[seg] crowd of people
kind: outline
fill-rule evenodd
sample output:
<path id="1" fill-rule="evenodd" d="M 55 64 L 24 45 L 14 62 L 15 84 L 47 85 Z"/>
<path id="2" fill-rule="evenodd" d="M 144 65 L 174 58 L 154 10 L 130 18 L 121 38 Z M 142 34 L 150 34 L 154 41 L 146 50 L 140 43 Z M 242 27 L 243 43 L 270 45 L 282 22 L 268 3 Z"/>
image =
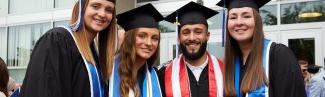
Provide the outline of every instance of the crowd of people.
<path id="1" fill-rule="evenodd" d="M 289 48 L 282 44 L 273 42 L 264 37 L 262 18 L 259 13 L 259 9 L 271 0 L 222 0 L 216 5 L 227 9 L 226 27 L 225 54 L 224 58 L 219 58 L 210 54 L 207 50 L 207 44 L 210 37 L 209 27 L 207 19 L 219 13 L 216 11 L 191 1 L 165 17 L 150 3 L 143 5 L 120 14 L 116 14 L 115 10 L 116 6 L 116 0 L 78 0 L 73 8 L 69 26 L 51 28 L 37 42 L 32 52 L 24 80 L 21 86 L 16 84 L 9 76 L 8 70 L 5 63 L 1 59 L 0 93 L 0 97 L 8 97 L 16 91 L 15 97 L 325 97 L 325 75 L 322 71 L 310 79 L 310 73 L 323 67 L 308 65 L 308 61 L 304 60 L 297 60 L 294 54 Z M 156 60 L 159 58 L 159 51 L 161 34 L 159 28 L 159 22 L 163 20 L 176 24 L 177 26 L 177 47 L 180 51 L 172 61 L 158 69 Z M 124 29 L 123 38 L 120 37 L 116 26 L 119 25 Z M 13 83 L 15 85 L 7 85 Z"/>

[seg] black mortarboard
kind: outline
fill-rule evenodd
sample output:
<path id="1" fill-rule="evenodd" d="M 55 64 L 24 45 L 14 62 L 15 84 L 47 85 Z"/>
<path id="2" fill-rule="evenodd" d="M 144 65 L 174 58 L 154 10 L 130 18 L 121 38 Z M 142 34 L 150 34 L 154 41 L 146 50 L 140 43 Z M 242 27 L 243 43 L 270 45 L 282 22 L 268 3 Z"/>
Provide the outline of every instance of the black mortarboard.
<path id="1" fill-rule="evenodd" d="M 156 28 L 160 27 L 158 25 L 159 21 L 163 20 L 163 16 L 159 13 L 151 3 L 144 5 L 128 11 L 117 15 L 117 23 L 124 28 L 125 31 L 127 31 L 131 29 L 142 27 L 151 28 Z"/>
<path id="2" fill-rule="evenodd" d="M 219 6 L 228 8 L 228 10 L 232 9 L 233 8 L 250 7 L 256 9 L 258 11 L 260 7 L 264 6 L 264 5 L 270 1 L 271 0 L 222 0 L 216 4 Z"/>
<path id="3" fill-rule="evenodd" d="M 318 72 L 321 67 L 322 69 L 322 66 L 320 66 L 313 64 L 309 64 L 308 67 L 307 71 L 310 73 L 314 74 Z"/>
<path id="4" fill-rule="evenodd" d="M 186 24 L 206 24 L 204 25 L 208 26 L 207 21 L 207 19 L 217 14 L 218 14 L 218 12 L 209 8 L 206 7 L 198 4 L 194 2 L 189 2 L 189 3 L 180 8 L 166 17 L 165 20 L 169 22 L 174 23 L 176 22 L 176 15 L 178 18 L 178 22 L 180 23 L 180 27 L 181 27 Z"/>

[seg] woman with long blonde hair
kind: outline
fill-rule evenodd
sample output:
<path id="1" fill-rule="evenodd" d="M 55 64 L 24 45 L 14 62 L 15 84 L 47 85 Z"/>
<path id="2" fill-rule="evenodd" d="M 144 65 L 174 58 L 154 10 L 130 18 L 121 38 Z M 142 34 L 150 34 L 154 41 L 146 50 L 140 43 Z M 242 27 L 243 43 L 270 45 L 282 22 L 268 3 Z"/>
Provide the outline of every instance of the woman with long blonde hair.
<path id="1" fill-rule="evenodd" d="M 58 27 L 51 29 L 40 38 L 34 48 L 27 69 L 26 75 L 21 90 L 20 96 L 23 97 L 107 97 L 107 82 L 105 82 L 108 78 L 110 71 L 109 71 L 111 67 L 115 50 L 116 27 L 115 16 L 115 0 L 79 0 L 74 6 L 69 26 L 62 27 Z M 98 40 L 94 39 L 98 36 Z"/>
<path id="2" fill-rule="evenodd" d="M 161 97 L 160 85 L 158 79 L 154 66 L 155 61 L 158 57 L 159 50 L 160 34 L 158 22 L 162 20 L 163 16 L 154 8 L 152 4 L 147 4 L 140 7 L 131 10 L 121 14 L 117 15 L 117 23 L 124 28 L 125 32 L 125 36 L 120 48 L 116 56 L 115 62 L 112 74 L 110 78 L 109 91 L 109 97 Z"/>

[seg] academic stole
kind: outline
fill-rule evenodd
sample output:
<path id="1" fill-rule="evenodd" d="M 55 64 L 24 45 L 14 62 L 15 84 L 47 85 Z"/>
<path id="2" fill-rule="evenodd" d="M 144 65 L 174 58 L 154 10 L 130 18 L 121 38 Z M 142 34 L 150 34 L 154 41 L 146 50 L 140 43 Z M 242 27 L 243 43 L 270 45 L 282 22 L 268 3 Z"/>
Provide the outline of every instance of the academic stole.
<path id="1" fill-rule="evenodd" d="M 166 97 L 191 97 L 190 86 L 188 75 L 188 73 L 184 58 L 181 54 L 178 59 L 177 57 L 172 63 L 168 64 L 165 71 L 165 79 L 164 77 L 165 85 Z M 208 54 L 208 67 L 209 87 L 209 97 L 223 97 L 223 77 L 222 72 L 223 64 L 212 55 Z"/>
<path id="2" fill-rule="evenodd" d="M 263 52 L 263 65 L 265 72 L 267 80 L 268 78 L 269 80 L 269 53 L 272 42 L 270 40 L 264 39 Z M 239 57 L 236 57 L 235 66 L 235 88 L 237 96 L 238 97 L 242 97 L 242 94 L 240 90 L 240 61 Z M 268 88 L 264 83 L 261 87 L 253 91 L 251 91 L 248 93 L 246 93 L 245 97 L 269 97 Z"/>
<path id="3" fill-rule="evenodd" d="M 104 97 L 104 87 L 103 87 L 101 82 L 100 79 L 100 74 L 97 69 L 96 66 L 86 61 L 86 59 L 81 55 L 82 57 L 87 70 L 89 80 L 90 88 L 91 97 Z M 76 43 L 76 40 L 71 29 L 71 27 L 62 26 L 64 27 L 62 28 L 64 28 L 70 33 Z M 81 52 L 78 46 L 79 45 L 76 45 L 79 51 L 80 52 Z M 94 54 L 95 55 L 94 57 L 98 56 L 96 55 L 98 54 Z"/>
<path id="4" fill-rule="evenodd" d="M 142 86 L 140 86 L 140 88 L 141 92 L 140 97 L 162 97 L 159 81 L 156 72 L 153 67 L 149 67 L 146 63 L 145 67 L 147 67 L 143 70 L 145 70 L 144 74 L 143 72 L 144 78 L 142 82 Z M 119 68 L 118 70 L 120 63 L 120 59 L 118 55 L 115 59 L 111 76 L 110 75 L 109 90 L 109 97 L 121 97 L 120 92 L 120 83 Z M 134 97 L 134 91 L 131 89 L 129 89 L 129 97 Z"/>

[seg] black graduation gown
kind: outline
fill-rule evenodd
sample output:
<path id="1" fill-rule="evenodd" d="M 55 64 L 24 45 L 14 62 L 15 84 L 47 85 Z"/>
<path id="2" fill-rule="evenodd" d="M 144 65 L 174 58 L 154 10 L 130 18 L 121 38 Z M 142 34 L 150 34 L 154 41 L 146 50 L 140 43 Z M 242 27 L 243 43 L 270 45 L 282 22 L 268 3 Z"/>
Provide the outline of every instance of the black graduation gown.
<path id="1" fill-rule="evenodd" d="M 293 53 L 289 48 L 282 44 L 280 44 L 272 43 L 271 46 L 270 50 L 269 73 L 269 79 L 270 83 L 269 90 L 269 97 L 306 97 L 306 93 L 305 91 L 302 73 L 301 73 L 299 64 L 298 64 L 294 54 Z M 246 71 L 246 66 L 241 65 L 241 81 L 243 76 Z"/>
<path id="2" fill-rule="evenodd" d="M 44 35 L 39 39 L 31 55 L 24 81 L 21 90 L 20 97 L 90 97 L 90 86 L 89 82 L 88 73 L 85 65 L 81 55 L 78 50 L 72 36 L 70 34 L 66 29 L 60 27 L 58 28 L 54 28 L 50 30 Z M 107 86 L 103 86 L 105 91 L 104 94 L 107 95 Z M 97 66 L 98 70 L 101 69 Z"/>
<path id="3" fill-rule="evenodd" d="M 196 79 L 194 75 L 191 70 L 187 67 L 189 81 L 190 81 L 191 96 L 194 97 L 208 97 L 209 95 L 209 87 L 208 70 L 208 64 L 203 70 L 200 75 L 199 81 L 196 81 Z M 164 78 L 165 76 L 165 71 L 166 67 L 162 67 L 158 72 L 158 76 L 163 97 L 166 97 L 165 86 Z"/>

